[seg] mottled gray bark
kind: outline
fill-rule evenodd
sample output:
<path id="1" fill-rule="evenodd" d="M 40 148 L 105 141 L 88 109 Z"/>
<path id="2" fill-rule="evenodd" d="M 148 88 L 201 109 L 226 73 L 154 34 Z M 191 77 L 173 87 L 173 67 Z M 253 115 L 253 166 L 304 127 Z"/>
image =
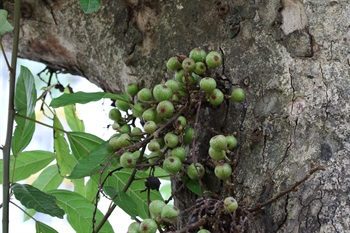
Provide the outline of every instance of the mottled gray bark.
<path id="1" fill-rule="evenodd" d="M 127 82 L 140 81 L 149 86 L 172 76 L 165 70 L 165 62 L 171 55 L 185 53 L 200 45 L 208 50 L 222 50 L 225 59 L 224 70 L 217 70 L 233 83 L 241 85 L 247 91 L 247 102 L 244 106 L 231 103 L 215 110 L 213 115 L 208 115 L 204 105 L 202 110 L 208 124 L 219 131 L 223 125 L 226 132 L 237 132 L 240 144 L 236 152 L 241 156 L 234 182 L 237 191 L 235 195 L 242 206 L 249 207 L 267 200 L 280 191 L 290 186 L 309 172 L 311 162 L 325 166 L 326 170 L 313 176 L 296 190 L 263 209 L 255 219 L 264 232 L 350 232 L 350 138 L 350 73 L 350 6 L 348 0 L 331 1 L 321 0 L 242 0 L 230 1 L 198 0 L 154 1 L 150 0 L 102 1 L 103 6 L 98 12 L 85 16 L 76 0 L 61 1 L 27 0 L 24 9 L 21 33 L 20 56 L 26 58 L 47 63 L 54 68 L 81 75 L 108 91 L 120 91 Z M 178 206 L 189 206 L 193 201 L 193 194 L 186 199 L 176 198 Z M 221 194 L 218 182 L 206 182 Z M 211 137 L 207 135 L 203 140 L 202 151 L 207 148 L 205 143 Z M 5 0 L 4 5 L 11 13 L 11 3 Z M 228 110 L 227 118 L 217 118 L 223 115 Z"/>

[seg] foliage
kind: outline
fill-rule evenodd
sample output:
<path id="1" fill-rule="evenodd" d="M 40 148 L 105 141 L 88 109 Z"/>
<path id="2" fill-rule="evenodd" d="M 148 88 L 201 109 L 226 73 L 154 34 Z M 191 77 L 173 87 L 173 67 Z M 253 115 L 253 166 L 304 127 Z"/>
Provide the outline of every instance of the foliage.
<path id="1" fill-rule="evenodd" d="M 79 2 L 84 12 L 84 13 L 88 14 L 93 12 L 99 9 L 100 7 L 100 0 L 79 0 Z"/>
<path id="2" fill-rule="evenodd" d="M 14 117 L 17 124 L 14 134 L 12 145 L 12 151 L 14 156 L 16 156 L 25 149 L 31 140 L 34 133 L 35 127 L 35 123 L 30 119 L 35 119 L 36 90 L 33 76 L 28 68 L 22 66 L 20 74 L 16 85 L 15 104 L 15 108 L 17 112 L 18 116 Z"/>
<path id="3" fill-rule="evenodd" d="M 13 26 L 7 21 L 7 16 L 8 14 L 6 10 L 0 9 L 0 36 L 1 36 L 13 30 Z"/>
<path id="4" fill-rule="evenodd" d="M 64 212 L 64 211 L 57 206 L 55 202 L 55 197 L 47 194 L 32 186 L 33 185 L 15 183 L 11 185 L 11 188 L 17 200 L 18 200 L 22 203 L 21 204 L 29 208 L 35 209 L 36 211 L 51 215 L 52 216 L 56 217 L 63 218 Z"/>

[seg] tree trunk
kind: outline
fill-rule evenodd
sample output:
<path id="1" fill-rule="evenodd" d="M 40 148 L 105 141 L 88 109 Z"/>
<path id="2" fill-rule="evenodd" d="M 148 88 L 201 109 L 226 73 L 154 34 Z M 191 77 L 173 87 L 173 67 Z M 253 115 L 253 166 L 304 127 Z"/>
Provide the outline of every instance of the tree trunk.
<path id="1" fill-rule="evenodd" d="M 350 123 L 349 119 L 350 107 L 350 51 L 350 7 L 347 0 L 332 1 L 316 0 L 240 0 L 232 1 L 194 0 L 159 1 L 153 0 L 101 1 L 102 7 L 96 12 L 85 16 L 76 0 L 56 1 L 36 0 L 26 0 L 23 5 L 20 48 L 20 57 L 42 62 L 54 69 L 83 76 L 107 91 L 118 92 L 129 82 L 137 81 L 148 87 L 172 76 L 166 70 L 165 63 L 168 58 L 176 54 L 187 54 L 193 47 L 203 47 L 207 50 L 220 50 L 224 56 L 224 66 L 216 75 L 226 80 L 226 87 L 230 89 L 229 83 L 243 87 L 247 94 L 246 104 L 224 104 L 210 115 L 206 113 L 204 104 L 200 113 L 206 118 L 200 122 L 216 131 L 236 132 L 240 146 L 235 152 L 240 157 L 233 181 L 235 193 L 227 193 L 217 181 L 211 178 L 211 168 L 203 182 L 219 195 L 234 195 L 242 207 L 249 208 L 268 200 L 281 191 L 288 188 L 309 173 L 311 163 L 324 166 L 326 170 L 313 175 L 299 187 L 261 210 L 249 224 L 248 233 L 259 230 L 266 232 L 350 232 L 350 171 Z M 199 133 L 201 145 L 196 150 L 197 154 L 206 155 L 207 143 L 213 134 L 202 126 Z M 176 204 L 182 209 L 191 206 L 196 197 L 188 192 L 175 197 Z M 4 6 L 11 14 L 13 6 L 11 2 L 4 0 Z M 10 50 L 11 38 L 7 35 L 4 43 Z M 178 224 L 184 227 L 186 218 Z"/>

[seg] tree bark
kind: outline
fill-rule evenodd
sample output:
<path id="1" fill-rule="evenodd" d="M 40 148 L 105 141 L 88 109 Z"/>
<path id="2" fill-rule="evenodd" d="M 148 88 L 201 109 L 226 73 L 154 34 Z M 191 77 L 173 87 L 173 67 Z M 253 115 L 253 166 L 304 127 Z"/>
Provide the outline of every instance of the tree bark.
<path id="1" fill-rule="evenodd" d="M 203 106 L 201 112 L 205 117 L 201 125 L 228 133 L 237 132 L 239 147 L 235 152 L 240 158 L 234 177 L 235 196 L 241 206 L 249 208 L 266 201 L 282 190 L 288 188 L 308 173 L 311 163 L 320 164 L 327 169 L 313 175 L 294 192 L 289 193 L 261 210 L 255 218 L 256 225 L 264 232 L 350 232 L 350 168 L 350 117 L 350 73 L 350 7 L 347 0 L 332 1 L 316 0 L 241 0 L 233 1 L 193 0 L 159 1 L 153 0 L 101 1 L 102 7 L 96 12 L 85 16 L 76 0 L 25 0 L 23 8 L 19 57 L 43 62 L 54 69 L 83 76 L 107 91 L 118 92 L 129 82 L 137 81 L 148 87 L 173 76 L 165 69 L 165 61 L 174 54 L 187 54 L 191 49 L 199 46 L 211 50 L 220 50 L 224 56 L 224 67 L 215 74 L 226 80 L 226 88 L 231 88 L 230 83 L 243 87 L 247 94 L 246 105 L 226 103 L 209 115 L 206 110 L 208 106 Z M 203 126 L 200 130 L 201 145 L 196 150 L 197 154 L 206 155 L 207 144 L 212 134 Z M 210 178 L 211 169 L 207 168 L 208 175 L 204 182 L 220 195 L 226 195 L 220 183 Z M 174 201 L 182 208 L 189 207 L 196 197 L 187 192 L 185 200 L 178 195 Z M 11 14 L 13 9 L 12 2 L 4 0 L 4 6 Z M 6 36 L 4 44 L 10 49 L 12 36 Z M 252 223 L 249 232 L 257 231 Z"/>

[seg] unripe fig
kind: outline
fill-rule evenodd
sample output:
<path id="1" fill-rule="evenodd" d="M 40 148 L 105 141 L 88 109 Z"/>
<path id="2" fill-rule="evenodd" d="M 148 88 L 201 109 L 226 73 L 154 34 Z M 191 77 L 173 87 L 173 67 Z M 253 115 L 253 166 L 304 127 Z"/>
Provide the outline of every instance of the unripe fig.
<path id="1" fill-rule="evenodd" d="M 124 111 L 128 111 L 130 108 L 130 104 L 127 102 L 120 100 L 116 100 L 116 107 L 121 110 Z"/>
<path id="2" fill-rule="evenodd" d="M 147 148 L 148 148 L 149 151 L 153 152 L 158 151 L 160 150 L 160 146 L 158 142 L 156 141 L 158 140 L 152 139 L 148 144 Z"/>
<path id="3" fill-rule="evenodd" d="M 179 89 L 179 85 L 178 81 L 173 80 L 169 80 L 167 81 L 166 81 L 165 85 L 169 88 L 171 89 L 172 93 L 177 93 Z"/>
<path id="4" fill-rule="evenodd" d="M 226 163 L 220 163 L 215 167 L 214 172 L 217 177 L 222 180 L 226 180 L 230 177 L 232 173 L 232 169 L 230 165 Z"/>
<path id="5" fill-rule="evenodd" d="M 179 58 L 175 56 L 173 57 L 172 57 L 168 60 L 166 65 L 169 70 L 173 70 L 174 71 L 179 70 L 182 66 L 178 59 Z"/>
<path id="6" fill-rule="evenodd" d="M 142 113 L 142 117 L 145 122 L 150 121 L 155 121 L 156 115 L 156 110 L 152 108 L 148 108 L 150 109 L 145 110 L 143 114 Z"/>
<path id="7" fill-rule="evenodd" d="M 222 160 L 224 159 L 226 154 L 225 150 L 217 151 L 215 150 L 211 147 L 210 146 L 208 153 L 211 158 L 215 160 Z"/>
<path id="8" fill-rule="evenodd" d="M 157 108 L 156 110 L 160 117 L 165 118 L 169 118 L 173 115 L 174 111 L 174 107 L 172 103 L 171 102 L 167 100 L 164 100 L 159 103 L 158 102 Z"/>
<path id="9" fill-rule="evenodd" d="M 211 93 L 209 97 L 209 101 L 211 105 L 215 106 L 219 105 L 223 102 L 224 98 L 224 94 L 221 91 L 221 90 L 215 88 Z"/>
<path id="10" fill-rule="evenodd" d="M 186 88 L 186 86 L 183 82 L 179 82 L 179 88 L 178 93 L 180 97 L 187 96 L 188 92 Z"/>
<path id="11" fill-rule="evenodd" d="M 128 134 L 124 133 L 125 134 L 120 135 L 117 140 L 117 142 L 119 146 L 119 148 L 126 147 L 132 144 L 130 136 Z"/>
<path id="12" fill-rule="evenodd" d="M 112 129 L 114 130 L 118 130 L 120 127 L 120 126 L 118 122 L 114 122 L 112 125 Z"/>
<path id="13" fill-rule="evenodd" d="M 138 127 L 134 127 L 131 131 L 132 134 L 135 135 L 142 134 L 143 132 L 141 131 L 143 130 Z"/>
<path id="14" fill-rule="evenodd" d="M 162 210 L 166 205 L 164 201 L 160 200 L 156 200 L 152 201 L 149 205 L 149 210 L 152 217 L 152 218 L 156 219 L 161 217 L 161 214 Z"/>
<path id="15" fill-rule="evenodd" d="M 164 137 L 164 141 L 166 145 L 170 148 L 173 148 L 177 146 L 179 141 L 178 136 L 171 132 L 168 132 Z"/>
<path id="16" fill-rule="evenodd" d="M 131 132 L 131 128 L 130 125 L 126 124 L 125 124 L 121 126 L 118 131 L 122 133 L 130 133 Z"/>
<path id="17" fill-rule="evenodd" d="M 144 88 L 140 90 L 137 94 L 138 100 L 142 102 L 144 102 L 151 101 L 152 99 L 152 94 L 151 90 L 147 88 Z"/>
<path id="18" fill-rule="evenodd" d="M 144 129 L 146 133 L 152 134 L 157 128 L 157 124 L 153 121 L 147 121 L 144 126 Z"/>
<path id="19" fill-rule="evenodd" d="M 135 150 L 137 151 L 132 152 L 135 158 L 138 159 L 140 157 L 141 151 L 139 150 Z"/>
<path id="20" fill-rule="evenodd" d="M 210 231 L 205 229 L 200 229 L 202 230 L 197 231 L 197 233 L 212 233 Z"/>
<path id="21" fill-rule="evenodd" d="M 161 149 L 164 148 L 165 144 L 164 139 L 164 137 L 157 137 L 156 139 L 159 144 Z"/>
<path id="22" fill-rule="evenodd" d="M 170 100 L 173 94 L 171 89 L 164 84 L 157 84 L 153 89 L 153 95 L 155 99 L 159 102 L 165 100 Z"/>
<path id="23" fill-rule="evenodd" d="M 158 161 L 161 156 L 162 156 L 163 152 L 159 151 L 154 151 L 156 152 L 151 152 L 149 155 L 145 154 L 144 155 L 148 160 L 149 163 L 152 164 Z"/>
<path id="24" fill-rule="evenodd" d="M 195 180 L 196 180 L 203 177 L 205 173 L 205 170 L 202 164 L 198 163 L 194 164 L 193 162 L 188 168 L 187 171 L 187 175 L 188 175 L 190 179 Z"/>
<path id="25" fill-rule="evenodd" d="M 209 144 L 210 142 L 210 148 L 211 146 L 214 150 L 219 151 L 226 150 L 227 148 L 227 144 L 226 137 L 223 135 L 217 135 L 211 138 Z"/>
<path id="26" fill-rule="evenodd" d="M 171 101 L 174 102 L 176 102 L 180 100 L 179 94 L 173 94 Z"/>
<path id="27" fill-rule="evenodd" d="M 178 147 L 174 148 L 171 152 L 171 156 L 176 157 L 178 157 L 182 162 L 185 161 L 186 155 L 186 151 L 184 147 Z"/>
<path id="28" fill-rule="evenodd" d="M 122 119 L 121 113 L 118 109 L 114 108 L 110 110 L 109 113 L 109 118 L 112 120 L 117 122 Z"/>
<path id="29" fill-rule="evenodd" d="M 183 76 L 182 83 L 183 83 L 189 86 L 191 86 L 195 84 L 195 80 L 193 76 L 190 74 L 186 74 Z"/>
<path id="30" fill-rule="evenodd" d="M 125 88 L 125 92 L 129 95 L 133 97 L 138 93 L 139 89 L 138 84 L 136 83 L 129 83 Z"/>
<path id="31" fill-rule="evenodd" d="M 201 78 L 200 85 L 200 89 L 209 94 L 216 88 L 217 84 L 215 80 L 216 79 L 214 79 L 210 77 L 206 77 L 202 79 Z"/>
<path id="32" fill-rule="evenodd" d="M 184 145 L 188 145 L 188 144 L 192 143 L 192 142 L 194 135 L 194 129 L 192 127 L 188 127 L 187 129 L 186 127 L 185 134 L 183 136 L 183 143 Z"/>
<path id="33" fill-rule="evenodd" d="M 189 58 L 193 59 L 196 62 L 203 62 L 205 59 L 207 54 L 206 53 L 204 49 L 200 48 L 195 48 L 190 51 Z"/>
<path id="34" fill-rule="evenodd" d="M 118 142 L 118 137 L 112 137 L 109 141 L 109 145 L 116 151 L 120 149 L 121 148 Z"/>
<path id="35" fill-rule="evenodd" d="M 175 175 L 176 174 L 180 171 L 182 167 L 182 163 L 180 159 L 177 157 L 170 156 L 165 159 L 163 163 L 163 169 L 171 175 Z"/>
<path id="36" fill-rule="evenodd" d="M 231 94 L 231 100 L 235 102 L 244 102 L 245 98 L 245 93 L 243 89 L 241 88 L 237 88 L 233 89 L 233 90 Z"/>
<path id="37" fill-rule="evenodd" d="M 183 69 L 178 70 L 175 74 L 175 79 L 180 83 L 184 82 L 183 81 L 183 79 L 185 72 Z"/>
<path id="38" fill-rule="evenodd" d="M 145 219 L 141 222 L 140 227 L 140 233 L 156 233 L 157 229 L 157 223 L 152 219 Z"/>
<path id="39" fill-rule="evenodd" d="M 187 58 L 183 60 L 182 64 L 182 68 L 189 73 L 193 72 L 195 68 L 195 62 L 194 60 L 190 58 Z"/>
<path id="40" fill-rule="evenodd" d="M 215 68 L 219 66 L 222 62 L 222 59 L 221 54 L 215 51 L 211 51 L 206 57 L 206 63 L 209 68 Z"/>
<path id="41" fill-rule="evenodd" d="M 202 62 L 196 62 L 195 65 L 194 73 L 199 74 L 197 75 L 201 75 L 205 74 L 206 70 L 206 67 L 204 63 Z"/>
<path id="42" fill-rule="evenodd" d="M 176 127 L 181 126 L 183 128 L 185 128 L 187 124 L 187 121 L 185 117 L 183 116 L 179 116 L 175 122 Z"/>
<path id="43" fill-rule="evenodd" d="M 139 232 L 140 228 L 140 223 L 138 222 L 134 222 L 129 225 L 127 233 L 139 233 L 140 231 Z"/>
<path id="44" fill-rule="evenodd" d="M 130 168 L 134 166 L 136 164 L 137 158 L 133 153 L 129 152 L 126 152 L 122 154 L 120 158 L 120 165 L 125 168 Z"/>
<path id="45" fill-rule="evenodd" d="M 163 207 L 161 214 L 161 218 L 164 222 L 168 222 L 170 223 L 175 222 L 176 218 L 179 216 L 180 212 L 180 210 L 175 206 L 168 204 L 167 205 Z"/>
<path id="46" fill-rule="evenodd" d="M 146 111 L 148 106 L 144 103 L 140 102 L 138 102 L 134 104 L 132 108 L 132 115 L 135 117 L 141 117 L 144 112 Z"/>
<path id="47" fill-rule="evenodd" d="M 237 145 L 238 143 L 236 137 L 232 135 L 228 135 L 230 136 L 226 136 L 227 146 L 228 149 L 230 150 L 234 149 Z"/>
<path id="48" fill-rule="evenodd" d="M 168 118 L 162 117 L 162 115 L 158 113 L 157 108 L 155 110 L 155 117 L 154 121 L 156 124 L 160 124 L 164 122 L 164 121 Z M 166 106 L 164 110 L 162 107 L 165 107 L 161 105 L 159 109 L 159 111 L 165 111 L 165 114 L 167 109 Z M 172 115 L 169 116 L 169 117 L 170 118 Z M 158 103 L 157 107 L 159 105 Z M 170 100 L 169 102 L 171 103 Z M 171 106 L 170 107 L 171 109 Z"/>
<path id="49" fill-rule="evenodd" d="M 233 212 L 238 208 L 238 204 L 236 200 L 232 197 L 227 197 L 226 199 L 225 197 L 224 204 L 224 211 L 229 212 Z"/>

